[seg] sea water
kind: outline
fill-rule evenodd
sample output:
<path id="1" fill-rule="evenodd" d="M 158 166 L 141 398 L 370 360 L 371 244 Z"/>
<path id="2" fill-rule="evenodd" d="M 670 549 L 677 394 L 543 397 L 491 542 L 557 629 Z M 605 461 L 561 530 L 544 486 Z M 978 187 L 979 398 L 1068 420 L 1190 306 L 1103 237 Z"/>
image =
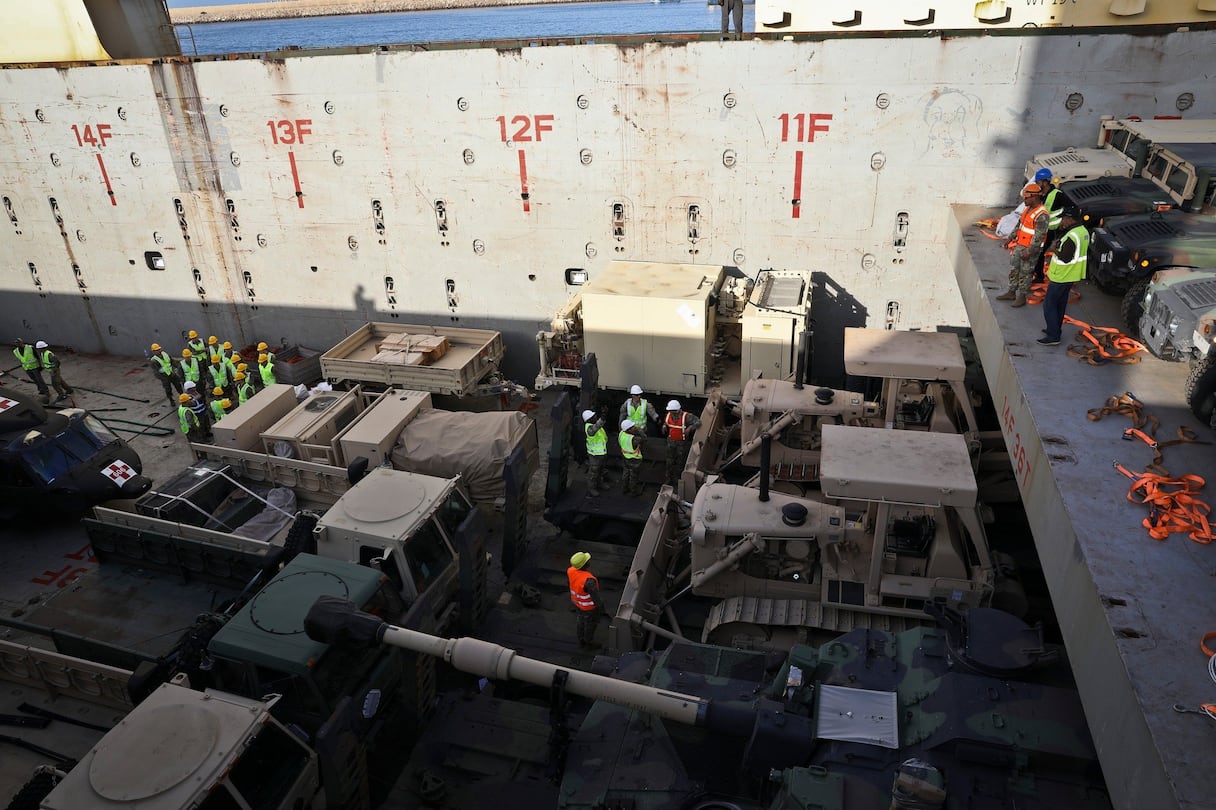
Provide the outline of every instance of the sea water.
<path id="1" fill-rule="evenodd" d="M 721 7 L 707 6 L 703 0 L 684 0 L 680 2 L 602 2 L 404 12 L 186 25 L 176 26 L 183 53 L 200 55 L 278 50 L 291 47 L 307 49 L 412 43 L 596 36 L 678 32 L 719 32 Z M 754 5 L 746 5 L 743 30 L 754 29 Z"/>

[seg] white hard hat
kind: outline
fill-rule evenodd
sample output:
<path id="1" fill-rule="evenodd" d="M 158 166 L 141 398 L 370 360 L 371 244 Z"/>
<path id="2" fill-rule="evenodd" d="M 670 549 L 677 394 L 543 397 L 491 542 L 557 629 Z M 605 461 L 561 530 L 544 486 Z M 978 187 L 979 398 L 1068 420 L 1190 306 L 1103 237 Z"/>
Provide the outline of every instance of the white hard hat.
<path id="1" fill-rule="evenodd" d="M 186 381 L 182 387 L 186 390 L 193 389 L 197 387 L 195 382 L 191 381 Z"/>
<path id="2" fill-rule="evenodd" d="M 584 421 L 589 421 L 594 418 L 595 414 L 596 413 L 592 410 L 589 409 L 582 412 L 582 417 Z"/>
<path id="3" fill-rule="evenodd" d="M 627 431 L 635 427 L 635 423 L 628 419 L 622 421 L 620 427 L 622 431 Z"/>
<path id="4" fill-rule="evenodd" d="M 40 340 L 36 342 L 35 347 L 38 349 L 43 349 L 48 348 L 48 344 L 44 341 Z"/>
<path id="5" fill-rule="evenodd" d="M 633 385 L 630 390 L 630 395 L 641 395 L 643 392 L 642 388 L 638 385 Z"/>
<path id="6" fill-rule="evenodd" d="M 681 405 L 679 401 L 673 399 L 668 402 L 666 408 L 667 411 L 677 411 L 681 409 Z"/>

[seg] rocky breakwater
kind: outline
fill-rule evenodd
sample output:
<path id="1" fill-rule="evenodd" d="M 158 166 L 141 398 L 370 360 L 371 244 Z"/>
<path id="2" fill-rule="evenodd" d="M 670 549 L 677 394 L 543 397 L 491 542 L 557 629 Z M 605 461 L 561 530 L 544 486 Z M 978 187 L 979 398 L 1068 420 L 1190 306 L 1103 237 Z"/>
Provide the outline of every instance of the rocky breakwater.
<path id="1" fill-rule="evenodd" d="M 460 8 L 474 8 L 540 4 L 535 0 L 361 0 L 357 2 L 341 2 L 334 0 L 278 0 L 271 2 L 179 8 L 170 9 L 171 21 L 176 24 L 191 24 L 343 15 Z M 557 2 L 581 2 L 586 0 L 545 0 L 546 4 Z"/>

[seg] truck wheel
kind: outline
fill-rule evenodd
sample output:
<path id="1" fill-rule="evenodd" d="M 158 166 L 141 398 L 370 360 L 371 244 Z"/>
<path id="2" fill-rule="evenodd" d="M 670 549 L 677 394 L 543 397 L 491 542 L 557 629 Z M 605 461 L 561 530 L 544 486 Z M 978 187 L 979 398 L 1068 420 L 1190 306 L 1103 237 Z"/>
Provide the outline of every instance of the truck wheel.
<path id="1" fill-rule="evenodd" d="M 1123 297 L 1121 305 L 1121 316 L 1128 330 L 1127 334 L 1133 337 L 1139 338 L 1139 325 L 1143 310 L 1143 299 L 1150 280 L 1146 278 L 1133 283 L 1126 292 Z"/>
<path id="2" fill-rule="evenodd" d="M 1184 393 L 1187 403 L 1194 415 L 1205 424 L 1210 425 L 1214 406 L 1216 402 L 1216 358 L 1210 355 L 1201 360 L 1192 368 L 1185 385 Z"/>

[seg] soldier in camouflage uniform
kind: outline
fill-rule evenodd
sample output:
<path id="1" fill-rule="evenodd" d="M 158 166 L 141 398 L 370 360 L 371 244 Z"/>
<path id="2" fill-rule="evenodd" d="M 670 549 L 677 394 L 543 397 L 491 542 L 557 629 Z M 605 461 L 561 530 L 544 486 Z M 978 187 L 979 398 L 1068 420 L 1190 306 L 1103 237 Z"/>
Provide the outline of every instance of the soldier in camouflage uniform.
<path id="1" fill-rule="evenodd" d="M 667 406 L 667 412 L 663 425 L 663 432 L 667 439 L 665 480 L 669 484 L 676 487 L 680 475 L 686 463 L 693 434 L 699 425 L 699 420 L 696 416 L 683 411 L 679 400 L 670 400 Z"/>
<path id="2" fill-rule="evenodd" d="M 1035 264 L 1045 243 L 1050 221 L 1050 214 L 1043 205 L 1042 187 L 1034 182 L 1026 184 L 1022 191 L 1022 196 L 1025 206 L 1020 219 L 1018 229 L 1007 246 L 1013 248 L 1010 259 L 1009 288 L 1004 294 L 996 296 L 996 300 L 1009 301 L 1013 307 L 1025 306 L 1035 270 Z"/>

